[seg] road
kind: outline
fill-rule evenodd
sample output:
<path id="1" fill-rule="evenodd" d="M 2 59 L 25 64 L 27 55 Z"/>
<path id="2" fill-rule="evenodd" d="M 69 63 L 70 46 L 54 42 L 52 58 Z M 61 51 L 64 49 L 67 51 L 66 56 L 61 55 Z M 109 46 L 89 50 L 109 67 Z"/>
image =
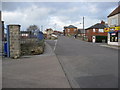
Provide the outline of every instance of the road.
<path id="1" fill-rule="evenodd" d="M 64 72 L 71 86 L 71 87 L 76 88 L 117 88 L 118 86 L 118 50 L 104 47 L 99 46 L 99 44 L 96 44 L 75 39 L 62 36 L 58 38 L 57 43 L 56 45 L 55 43 L 57 42 L 52 41 L 47 41 L 48 45 L 49 43 L 54 50 L 55 47 L 55 53 L 57 57 L 58 58 Z"/>

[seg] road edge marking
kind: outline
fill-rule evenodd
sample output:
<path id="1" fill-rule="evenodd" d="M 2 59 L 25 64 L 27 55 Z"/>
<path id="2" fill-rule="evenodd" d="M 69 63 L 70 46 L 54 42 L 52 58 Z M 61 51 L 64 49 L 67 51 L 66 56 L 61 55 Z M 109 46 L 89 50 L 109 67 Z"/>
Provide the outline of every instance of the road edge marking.
<path id="1" fill-rule="evenodd" d="M 55 43 L 54 49 L 53 50 L 55 51 L 57 44 L 58 40 L 56 40 Z"/>

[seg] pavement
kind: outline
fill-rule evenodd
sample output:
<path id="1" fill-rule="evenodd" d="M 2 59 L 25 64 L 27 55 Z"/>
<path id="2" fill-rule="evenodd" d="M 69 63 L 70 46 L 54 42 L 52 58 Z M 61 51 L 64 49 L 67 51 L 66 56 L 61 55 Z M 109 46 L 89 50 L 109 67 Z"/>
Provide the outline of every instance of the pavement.
<path id="1" fill-rule="evenodd" d="M 116 49 L 108 48 L 101 46 L 99 45 L 101 44 L 96 44 L 83 41 L 72 38 L 65 37 L 63 36 L 64 37 L 59 37 L 56 46 L 55 53 L 69 81 L 72 88 L 117 88 L 118 86 L 118 50 Z M 51 41 L 47 42 L 52 46 L 54 45 L 53 43 L 55 42 Z"/>
<path id="2" fill-rule="evenodd" d="M 105 44 L 101 44 L 100 46 L 108 48 L 119 49 L 120 49 L 120 47 L 118 46 L 111 45 Z"/>
<path id="3" fill-rule="evenodd" d="M 3 88 L 70 88 L 69 82 L 68 81 L 56 56 L 51 47 L 46 43 L 45 50 L 44 54 L 40 55 L 28 56 L 21 57 L 20 59 L 10 59 L 6 58 L 2 60 L 3 68 L 2 70 L 3 74 L 3 83 L 2 81 Z"/>
<path id="4" fill-rule="evenodd" d="M 120 46 L 113 45 L 109 45 L 106 43 L 93 43 L 96 44 L 102 47 L 110 48 L 119 50 L 120 48 Z"/>

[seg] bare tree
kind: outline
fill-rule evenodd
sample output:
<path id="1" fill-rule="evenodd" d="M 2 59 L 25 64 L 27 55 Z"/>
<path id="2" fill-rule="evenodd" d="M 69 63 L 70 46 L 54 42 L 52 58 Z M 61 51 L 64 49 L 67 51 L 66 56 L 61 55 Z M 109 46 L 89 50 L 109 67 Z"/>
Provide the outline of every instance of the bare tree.
<path id="1" fill-rule="evenodd" d="M 30 34 L 35 34 L 40 31 L 39 27 L 36 25 L 30 25 L 27 29 L 28 32 L 29 30 Z"/>

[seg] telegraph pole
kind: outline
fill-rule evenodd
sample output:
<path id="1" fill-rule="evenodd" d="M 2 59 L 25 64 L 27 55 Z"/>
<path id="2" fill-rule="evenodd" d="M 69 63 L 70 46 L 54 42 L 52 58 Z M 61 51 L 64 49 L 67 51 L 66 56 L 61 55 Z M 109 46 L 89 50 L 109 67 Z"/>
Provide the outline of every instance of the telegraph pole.
<path id="1" fill-rule="evenodd" d="M 85 34 L 84 23 L 84 15 L 83 18 L 83 29 L 84 33 L 83 36 L 83 40 L 85 40 Z"/>
<path id="2" fill-rule="evenodd" d="M 41 31 L 43 31 L 43 25 L 41 25 Z"/>
<path id="3" fill-rule="evenodd" d="M 57 24 L 55 22 L 54 27 L 55 31 L 56 30 L 56 26 Z"/>

